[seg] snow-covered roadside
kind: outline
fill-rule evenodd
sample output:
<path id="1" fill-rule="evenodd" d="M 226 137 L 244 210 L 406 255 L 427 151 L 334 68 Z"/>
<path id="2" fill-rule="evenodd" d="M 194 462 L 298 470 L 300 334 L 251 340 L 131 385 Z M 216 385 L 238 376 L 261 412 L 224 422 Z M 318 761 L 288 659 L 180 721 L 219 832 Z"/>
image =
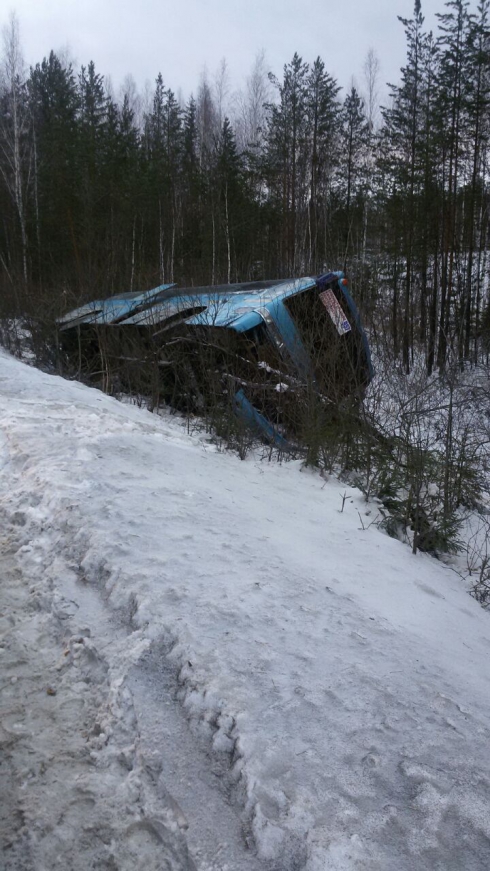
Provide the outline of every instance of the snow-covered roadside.
<path id="1" fill-rule="evenodd" d="M 19 545 L 18 529 L 2 515 L 2 533 L 0 543 L 0 652 L 1 674 L 0 699 L 0 793 L 1 797 L 0 836 L 1 867 L 7 871 L 39 871 L 59 868 L 81 871 L 91 868 L 130 871 L 141 866 L 150 871 L 192 871 L 195 867 L 188 854 L 182 829 L 183 817 L 177 806 L 160 793 L 157 766 L 150 770 L 138 748 L 139 734 L 131 698 L 86 624 L 80 623 L 79 602 L 61 596 L 59 587 L 42 572 L 28 580 L 20 570 L 15 555 Z M 112 644 L 119 643 L 111 626 Z M 119 633 L 123 646 L 125 633 Z M 105 739 L 110 729 L 111 741 Z"/>
<path id="2" fill-rule="evenodd" d="M 54 592 L 94 587 L 133 631 L 121 640 L 116 659 L 121 688 L 137 663 L 150 659 L 154 684 L 160 660 L 173 667 L 180 683 L 180 695 L 194 729 L 223 759 L 262 857 L 285 869 L 390 869 L 487 869 L 490 864 L 490 778 L 489 615 L 468 597 L 456 575 L 422 554 L 414 558 L 407 548 L 372 527 L 362 530 L 358 510 L 367 526 L 372 516 L 355 490 L 341 512 L 340 485 L 300 471 L 297 464 L 267 465 L 216 453 L 212 446 L 186 436 L 179 424 L 118 403 L 93 390 L 44 375 L 2 355 L 0 365 L 2 503 L 23 542 L 17 556 L 25 576 L 50 585 Z M 101 722 L 100 752 L 113 753 L 114 728 Z M 178 798 L 186 815 L 185 793 Z M 124 711 L 114 721 L 125 724 Z"/>

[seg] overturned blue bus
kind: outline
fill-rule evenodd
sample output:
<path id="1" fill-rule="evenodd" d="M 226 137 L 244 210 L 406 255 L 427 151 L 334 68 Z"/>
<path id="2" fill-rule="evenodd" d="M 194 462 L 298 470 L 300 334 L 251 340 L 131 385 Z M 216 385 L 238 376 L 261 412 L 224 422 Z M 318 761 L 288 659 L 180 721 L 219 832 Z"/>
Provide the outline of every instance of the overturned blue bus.
<path id="1" fill-rule="evenodd" d="M 278 446 L 285 445 L 294 423 L 300 397 L 312 393 L 323 402 L 334 406 L 353 396 L 361 396 L 374 374 L 367 337 L 343 272 L 331 272 L 315 278 L 308 277 L 182 289 L 168 283 L 142 293 L 127 293 L 88 303 L 62 316 L 58 322 L 60 344 L 65 354 L 86 374 L 105 378 L 125 389 L 156 393 L 173 407 L 201 411 L 211 403 L 230 400 L 237 416 Z"/>

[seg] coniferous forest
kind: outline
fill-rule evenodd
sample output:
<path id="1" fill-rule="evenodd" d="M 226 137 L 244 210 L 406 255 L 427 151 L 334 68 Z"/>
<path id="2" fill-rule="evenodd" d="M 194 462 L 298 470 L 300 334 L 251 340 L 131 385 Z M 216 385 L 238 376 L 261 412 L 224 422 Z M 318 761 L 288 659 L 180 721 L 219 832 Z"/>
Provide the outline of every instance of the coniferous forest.
<path id="1" fill-rule="evenodd" d="M 346 269 L 367 325 L 390 339 L 394 355 L 409 373 L 415 355 L 423 354 L 428 372 L 443 369 L 449 356 L 476 363 L 486 351 L 490 330 L 488 283 L 490 116 L 490 0 L 481 0 L 475 9 L 465 0 L 450 0 L 440 10 L 437 33 L 426 32 L 420 0 L 416 0 L 411 20 L 399 19 L 406 36 L 406 57 L 385 106 L 378 106 L 379 64 L 374 50 L 367 55 L 363 84 L 344 92 L 322 58 L 307 62 L 296 54 L 277 76 L 269 72 L 262 56 L 258 57 L 239 96 L 226 95 L 226 67 L 211 83 L 204 77 L 187 103 L 177 99 L 178 81 L 171 88 L 158 73 L 152 91 L 143 99 L 129 78 L 118 100 L 92 61 L 78 69 L 53 52 L 28 70 L 23 65 L 21 39 L 15 18 L 5 27 L 0 98 L 0 286 L 3 311 L 29 303 L 57 313 L 78 301 L 123 290 L 144 289 L 166 281 L 195 285 L 320 273 L 328 269 Z"/>

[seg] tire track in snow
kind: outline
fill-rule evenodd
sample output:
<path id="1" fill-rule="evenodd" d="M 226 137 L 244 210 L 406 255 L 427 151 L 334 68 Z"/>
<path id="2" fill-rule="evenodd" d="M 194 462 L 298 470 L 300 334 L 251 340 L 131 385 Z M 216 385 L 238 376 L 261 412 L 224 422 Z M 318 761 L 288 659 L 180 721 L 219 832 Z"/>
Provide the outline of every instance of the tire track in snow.
<path id="1" fill-rule="evenodd" d="M 18 533 L 0 514 L 2 533 L 0 544 L 0 793 L 2 797 L 0 816 L 0 847 L 2 871 L 39 871 L 48 867 L 83 871 L 94 867 L 101 871 L 131 871 L 143 867 L 148 871 L 195 871 L 173 806 L 168 801 L 156 800 L 151 781 L 139 756 L 137 734 L 130 695 L 112 681 L 110 665 L 89 627 L 80 623 L 83 609 L 75 598 L 67 598 L 41 573 L 35 581 L 21 572 L 14 556 L 19 546 Z"/>
<path id="2" fill-rule="evenodd" d="M 0 605 L 3 632 L 0 642 L 4 667 L 0 701 L 0 745 L 6 756 L 0 778 L 1 793 L 10 799 L 3 807 L 1 837 L 7 856 L 5 871 L 35 871 L 62 859 L 70 871 L 85 871 L 94 861 L 98 869 L 129 871 L 142 866 L 147 871 L 265 871 L 274 867 L 257 859 L 251 836 L 247 840 L 239 806 L 232 798 L 228 759 L 209 752 L 206 742 L 193 735 L 179 700 L 175 666 L 168 662 L 159 643 L 150 649 L 140 633 L 122 625 L 102 599 L 101 591 L 81 579 L 67 566 L 61 554 L 49 557 L 36 582 L 20 572 L 15 557 L 23 531 L 5 520 L 4 529 L 10 529 L 0 556 L 2 578 Z M 31 680 L 25 692 L 18 680 Z"/>
<path id="3" fill-rule="evenodd" d="M 142 630 L 133 630 L 131 610 L 115 614 L 103 600 L 103 587 L 92 587 L 94 580 L 82 582 L 71 571 L 65 571 L 61 582 L 64 596 L 78 603 L 77 619 L 90 625 L 92 641 L 102 646 L 119 691 L 130 698 L 131 713 L 134 717 L 139 762 L 152 786 L 152 808 L 157 808 L 159 803 L 170 810 L 185 836 L 190 856 L 198 871 L 286 871 L 283 865 L 258 860 L 252 835 L 243 816 L 242 805 L 236 794 L 236 785 L 231 776 L 230 754 L 213 752 L 207 739 L 194 732 L 180 699 L 182 692 L 178 679 L 176 664 L 167 656 L 173 645 L 165 638 L 155 639 L 150 643 Z M 120 715 L 125 717 L 123 705 Z"/>
<path id="4" fill-rule="evenodd" d="M 257 857 L 252 835 L 242 817 L 241 803 L 236 793 L 236 783 L 231 776 L 229 754 L 212 752 L 207 740 L 191 729 L 177 697 L 178 689 L 174 667 L 169 663 L 165 647 L 157 644 L 146 654 L 129 675 L 128 684 L 132 694 L 139 726 L 141 753 L 150 765 L 154 759 L 160 772 L 160 783 L 164 791 L 169 790 L 185 815 L 188 824 L 187 839 L 190 851 L 200 871 L 261 871 L 278 867 L 274 864 L 261 862 Z"/>

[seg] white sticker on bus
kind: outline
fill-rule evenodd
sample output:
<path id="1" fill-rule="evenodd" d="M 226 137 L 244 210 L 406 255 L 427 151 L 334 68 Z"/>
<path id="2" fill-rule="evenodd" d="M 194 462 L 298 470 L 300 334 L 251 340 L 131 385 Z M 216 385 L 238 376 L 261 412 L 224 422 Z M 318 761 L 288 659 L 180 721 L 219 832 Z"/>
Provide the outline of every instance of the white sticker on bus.
<path id="1" fill-rule="evenodd" d="M 331 289 L 327 289 L 319 294 L 320 299 L 326 308 L 334 324 L 339 335 L 344 335 L 350 331 L 351 331 L 351 326 L 342 308 Z"/>

